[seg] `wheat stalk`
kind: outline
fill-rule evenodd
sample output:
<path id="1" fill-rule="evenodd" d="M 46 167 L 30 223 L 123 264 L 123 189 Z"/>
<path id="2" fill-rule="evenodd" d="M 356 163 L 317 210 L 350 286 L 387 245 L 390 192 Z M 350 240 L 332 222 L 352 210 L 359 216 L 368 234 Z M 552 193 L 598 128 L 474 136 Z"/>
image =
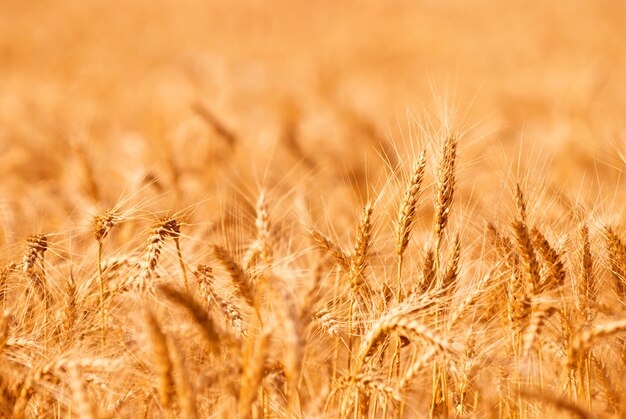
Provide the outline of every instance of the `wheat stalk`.
<path id="1" fill-rule="evenodd" d="M 238 399 L 238 417 L 244 418 L 248 418 L 252 417 L 252 409 L 260 389 L 265 373 L 265 365 L 268 354 L 268 349 L 270 338 L 272 333 L 270 329 L 264 329 L 258 339 L 249 338 L 247 344 L 247 348 L 245 352 L 246 359 L 244 363 L 244 369 L 242 373 L 241 384 Z"/>
<path id="2" fill-rule="evenodd" d="M 206 344 L 213 350 L 217 352 L 221 351 L 220 339 L 220 335 L 214 323 L 207 313 L 192 297 L 177 290 L 170 285 L 161 283 L 158 287 L 158 291 L 173 302 L 188 312 L 192 317 L 194 321 L 201 331 Z"/>
<path id="3" fill-rule="evenodd" d="M 214 279 L 211 268 L 205 265 L 198 265 L 197 269 L 194 273 L 197 279 L 201 290 L 210 303 L 215 302 L 218 306 L 223 316 L 227 319 L 230 324 L 237 332 L 241 336 L 246 336 L 247 334 L 240 311 L 236 306 L 220 296 L 218 293 L 213 290 L 212 285 Z"/>
<path id="4" fill-rule="evenodd" d="M 192 381 L 190 379 L 183 354 L 182 355 L 178 341 L 172 337 L 168 337 L 167 341 L 168 351 L 170 355 L 177 399 L 180 410 L 180 417 L 186 419 L 194 419 L 198 418 L 195 393 L 193 387 Z"/>
<path id="5" fill-rule="evenodd" d="M 146 310 L 144 314 L 145 322 L 148 333 L 151 349 L 154 356 L 154 366 L 155 364 L 158 380 L 158 388 L 159 398 L 161 403 L 166 410 L 172 408 L 172 396 L 174 392 L 174 385 L 172 373 L 173 368 L 168 348 L 167 338 L 154 315 L 150 310 Z"/>

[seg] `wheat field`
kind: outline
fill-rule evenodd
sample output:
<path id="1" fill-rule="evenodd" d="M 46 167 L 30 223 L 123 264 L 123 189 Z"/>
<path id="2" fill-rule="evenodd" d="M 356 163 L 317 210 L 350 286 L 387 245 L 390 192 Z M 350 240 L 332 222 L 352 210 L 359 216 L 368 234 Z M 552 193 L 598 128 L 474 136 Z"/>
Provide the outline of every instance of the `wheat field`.
<path id="1" fill-rule="evenodd" d="M 0 11 L 0 418 L 443 418 L 626 417 L 626 88 L 626 3 L 614 0 L 580 1 L 333 1 L 243 0 L 31 1 L 3 0 Z"/>

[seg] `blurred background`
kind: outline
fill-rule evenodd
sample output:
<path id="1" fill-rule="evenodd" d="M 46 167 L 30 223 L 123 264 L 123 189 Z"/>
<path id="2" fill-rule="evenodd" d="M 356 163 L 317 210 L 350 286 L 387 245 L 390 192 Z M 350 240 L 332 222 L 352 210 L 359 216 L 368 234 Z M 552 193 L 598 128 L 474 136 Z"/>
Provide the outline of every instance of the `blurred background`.
<path id="1" fill-rule="evenodd" d="M 524 173 L 543 187 L 597 202 L 604 189 L 611 191 L 606 200 L 614 203 L 621 176 L 626 107 L 626 3 L 622 1 L 403 1 L 327 1 L 240 0 L 235 2 L 178 0 L 120 1 L 3 0 L 0 6 L 0 209 L 3 218 L 1 242 L 19 234 L 80 219 L 85 211 L 110 207 L 122 194 L 153 194 L 160 208 L 181 208 L 212 196 L 223 196 L 224 187 L 254 196 L 261 182 L 288 192 L 315 180 L 310 200 L 339 193 L 351 210 L 386 173 L 405 170 L 421 146 L 435 147 L 437 137 L 448 124 L 459 133 L 461 144 L 461 185 L 466 197 L 483 188 L 488 195 L 494 183 Z"/>

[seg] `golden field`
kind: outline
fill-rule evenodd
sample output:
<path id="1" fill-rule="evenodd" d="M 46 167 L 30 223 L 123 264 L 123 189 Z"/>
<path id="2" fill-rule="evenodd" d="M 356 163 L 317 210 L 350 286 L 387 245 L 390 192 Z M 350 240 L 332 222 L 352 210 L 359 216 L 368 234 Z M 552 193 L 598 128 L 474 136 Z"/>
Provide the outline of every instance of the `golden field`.
<path id="1" fill-rule="evenodd" d="M 219 418 L 626 417 L 626 213 L 626 142 L 626 4 L 618 1 L 328 1 L 244 0 L 237 2 L 198 1 L 4 0 L 0 9 L 0 417 L 89 418 Z"/>

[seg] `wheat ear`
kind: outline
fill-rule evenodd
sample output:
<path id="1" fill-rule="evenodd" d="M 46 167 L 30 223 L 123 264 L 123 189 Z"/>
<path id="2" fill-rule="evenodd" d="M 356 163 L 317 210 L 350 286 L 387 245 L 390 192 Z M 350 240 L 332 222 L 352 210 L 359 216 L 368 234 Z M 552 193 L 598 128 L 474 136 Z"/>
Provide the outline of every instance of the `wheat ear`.
<path id="1" fill-rule="evenodd" d="M 536 257 L 535 251 L 530 236 L 528 228 L 524 220 L 519 219 L 514 221 L 512 225 L 516 240 L 518 249 L 523 263 L 526 283 L 531 295 L 533 296 L 539 293 L 540 276 L 539 271 L 539 266 Z"/>
<path id="2" fill-rule="evenodd" d="M 211 268 L 205 265 L 199 265 L 194 273 L 198 281 L 200 289 L 209 302 L 214 302 L 219 306 L 221 313 L 229 322 L 232 328 L 234 328 L 240 336 L 246 336 L 247 334 L 240 311 L 236 306 L 220 296 L 213 288 L 212 286 L 214 279 Z"/>
<path id="3" fill-rule="evenodd" d="M 169 237 L 175 238 L 179 237 L 180 231 L 180 225 L 174 218 L 166 217 L 157 221 L 153 226 L 149 237 L 142 268 L 139 278 L 139 290 L 153 289 L 153 285 L 150 280 L 155 276 L 161 252 L 166 239 Z"/>
<path id="4" fill-rule="evenodd" d="M 436 189 L 437 191 L 435 202 L 434 230 L 436 243 L 435 248 L 435 255 L 436 267 L 439 263 L 438 258 L 440 245 L 443 234 L 448 222 L 455 191 L 456 183 L 455 175 L 458 144 L 455 135 L 451 133 L 444 137 L 441 159 L 439 166 Z"/>
<path id="5" fill-rule="evenodd" d="M 539 292 L 545 291 L 545 290 L 562 286 L 565 282 L 566 272 L 561 256 L 550 244 L 543 234 L 536 228 L 531 228 L 530 233 L 531 239 L 534 245 L 547 267 L 548 274 L 546 278 L 542 279 L 539 288 Z"/>
<path id="6" fill-rule="evenodd" d="M 254 292 L 251 285 L 249 277 L 239 264 L 234 259 L 230 253 L 224 248 L 218 245 L 212 245 L 212 250 L 214 255 L 226 270 L 230 277 L 232 283 L 239 296 L 242 297 L 251 308 L 255 308 L 255 299 Z"/>
<path id="7" fill-rule="evenodd" d="M 404 253 L 409 243 L 411 232 L 415 219 L 418 201 L 424 176 L 426 165 L 426 153 L 423 151 L 418 158 L 413 167 L 412 175 L 406 187 L 403 199 L 398 212 L 396 223 L 396 253 L 398 257 L 397 291 L 400 302 L 402 298 L 402 265 Z"/>
<path id="8" fill-rule="evenodd" d="M 214 323 L 205 310 L 192 297 L 177 290 L 170 285 L 161 283 L 158 287 L 158 291 L 177 305 L 186 310 L 191 316 L 202 332 L 203 338 L 209 347 L 217 352 L 221 351 L 220 336 Z"/>
<path id="9" fill-rule="evenodd" d="M 588 308 L 589 302 L 595 300 L 595 287 L 593 273 L 593 260 L 589 236 L 589 228 L 584 224 L 580 226 L 581 254 L 581 270 L 577 288 L 578 306 L 581 312 L 587 317 L 589 317 Z"/>
<path id="10" fill-rule="evenodd" d="M 367 262 L 368 252 L 370 245 L 373 226 L 372 219 L 373 207 L 369 202 L 363 209 L 357 232 L 354 252 L 351 258 L 350 269 L 350 287 L 353 295 L 357 295 L 365 284 L 363 275 Z"/>
<path id="11" fill-rule="evenodd" d="M 557 308 L 553 306 L 549 306 L 533 311 L 530 322 L 528 326 L 524 337 L 523 352 L 527 357 L 533 349 L 542 331 L 546 321 L 557 311 Z"/>
<path id="12" fill-rule="evenodd" d="M 350 260 L 350 271 L 349 275 L 350 297 L 348 319 L 348 346 L 351 351 L 352 345 L 354 313 L 354 307 L 356 302 L 360 295 L 361 290 L 365 283 L 363 273 L 366 267 L 368 253 L 372 232 L 372 219 L 373 208 L 369 201 L 365 206 L 362 212 L 357 233 L 354 253 Z"/>
<path id="13" fill-rule="evenodd" d="M 271 266 L 273 255 L 273 253 L 270 230 L 270 222 L 268 206 L 265 192 L 261 192 L 256 204 L 256 218 L 255 223 L 257 230 L 257 241 L 261 259 L 264 265 Z"/>
<path id="14" fill-rule="evenodd" d="M 455 237 L 452 247 L 452 250 L 446 271 L 443 277 L 441 285 L 441 289 L 445 289 L 451 292 L 453 287 L 455 284 L 458 277 L 461 252 L 460 238 L 458 234 Z"/>
<path id="15" fill-rule="evenodd" d="M 308 230 L 310 236 L 313 240 L 320 248 L 329 252 L 332 256 L 337 264 L 345 271 L 350 271 L 350 259 L 339 246 L 334 243 L 330 238 L 322 233 L 318 230 L 310 226 Z"/>
<path id="16" fill-rule="evenodd" d="M 620 298 L 626 298 L 626 248 L 621 239 L 612 227 L 606 226 L 604 230 L 607 248 L 611 265 L 611 271 L 617 293 Z"/>

